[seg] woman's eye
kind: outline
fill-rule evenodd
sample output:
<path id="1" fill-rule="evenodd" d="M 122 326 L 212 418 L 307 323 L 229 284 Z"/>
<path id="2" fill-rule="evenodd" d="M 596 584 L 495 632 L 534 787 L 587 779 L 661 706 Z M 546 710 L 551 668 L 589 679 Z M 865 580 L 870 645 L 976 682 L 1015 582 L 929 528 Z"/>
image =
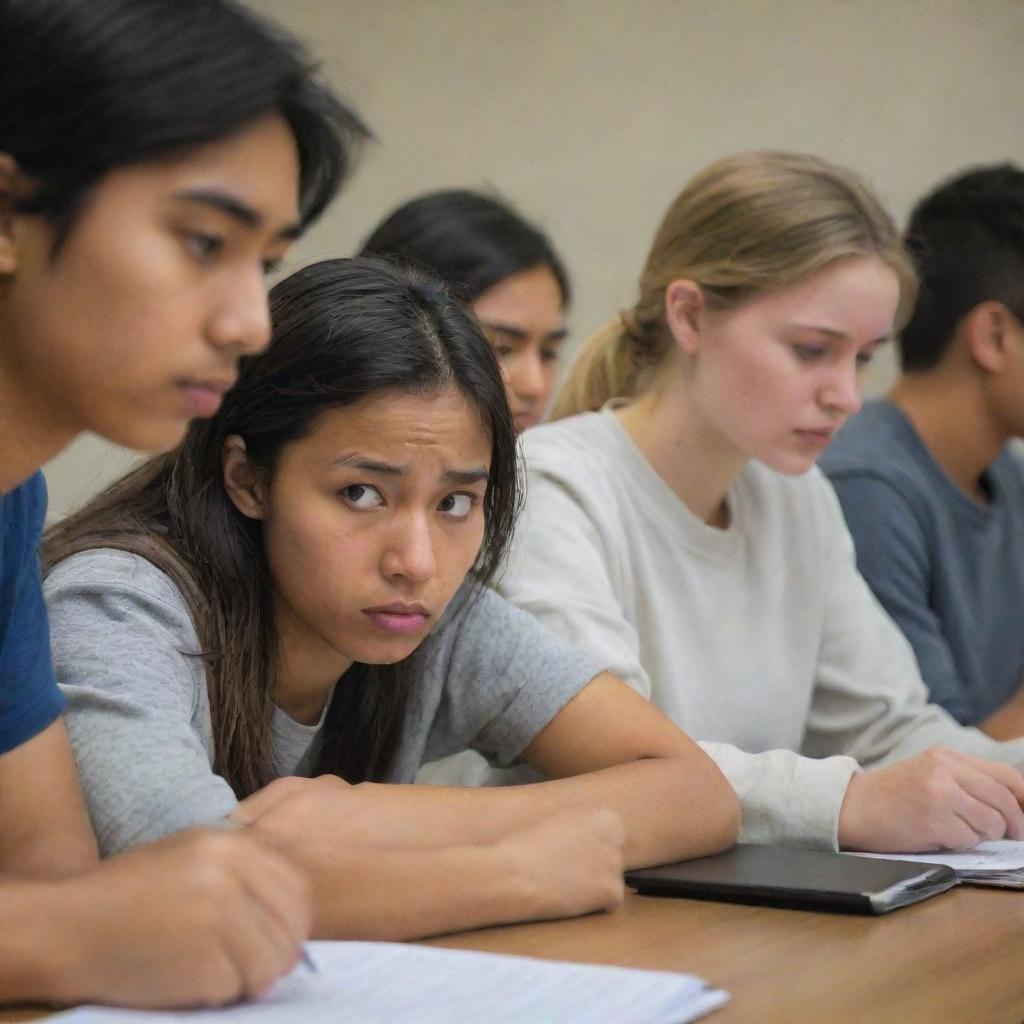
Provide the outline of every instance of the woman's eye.
<path id="1" fill-rule="evenodd" d="M 451 518 L 462 519 L 467 518 L 477 500 L 475 496 L 467 493 L 457 493 L 446 496 L 438 505 L 438 510 Z"/>
<path id="2" fill-rule="evenodd" d="M 503 344 L 493 344 L 492 347 L 495 354 L 499 360 L 506 358 L 512 354 L 514 350 L 511 346 Z"/>
<path id="3" fill-rule="evenodd" d="M 187 245 L 194 256 L 201 262 L 206 263 L 223 248 L 223 239 L 214 236 L 198 233 L 187 236 Z"/>
<path id="4" fill-rule="evenodd" d="M 799 360 L 807 362 L 811 362 L 822 357 L 825 353 L 824 347 L 814 345 L 798 344 L 793 346 L 794 352 Z"/>
<path id="5" fill-rule="evenodd" d="M 560 354 L 559 349 L 542 349 L 541 354 L 541 358 L 543 362 L 554 362 L 558 361 Z"/>
<path id="6" fill-rule="evenodd" d="M 357 484 L 344 487 L 341 493 L 347 503 L 358 510 L 373 510 L 383 505 L 383 499 L 379 491 L 371 485 Z"/>
<path id="7" fill-rule="evenodd" d="M 874 357 L 874 350 L 871 350 L 858 353 L 856 359 L 858 368 L 863 368 L 869 365 L 872 361 Z"/>

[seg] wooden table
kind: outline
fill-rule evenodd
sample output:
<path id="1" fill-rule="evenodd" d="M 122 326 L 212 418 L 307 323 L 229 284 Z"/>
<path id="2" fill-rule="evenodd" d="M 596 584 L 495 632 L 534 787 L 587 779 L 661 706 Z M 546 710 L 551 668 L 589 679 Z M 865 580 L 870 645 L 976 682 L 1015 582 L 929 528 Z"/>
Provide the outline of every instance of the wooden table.
<path id="1" fill-rule="evenodd" d="M 879 918 L 862 917 L 630 895 L 617 913 L 575 920 L 464 933 L 430 942 L 434 945 L 694 973 L 731 992 L 732 1001 L 707 1019 L 714 1024 L 801 1024 L 1020 1024 L 1024 1019 L 1024 893 L 964 887 Z"/>
<path id="2" fill-rule="evenodd" d="M 695 973 L 732 993 L 732 1002 L 709 1017 L 709 1024 L 868 1024 L 1020 1024 L 1024 1019 L 1024 893 L 964 887 L 878 919 L 631 895 L 616 913 L 566 921 L 479 930 L 430 941 L 432 945 Z M 41 1010 L 0 1010 L 1 1023 L 42 1018 Z"/>

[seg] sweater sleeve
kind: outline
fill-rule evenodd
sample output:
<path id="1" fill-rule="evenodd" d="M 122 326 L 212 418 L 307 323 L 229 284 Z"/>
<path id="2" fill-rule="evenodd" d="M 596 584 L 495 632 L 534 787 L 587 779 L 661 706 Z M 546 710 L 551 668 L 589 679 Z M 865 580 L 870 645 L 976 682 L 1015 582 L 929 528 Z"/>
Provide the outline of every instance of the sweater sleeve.
<path id="1" fill-rule="evenodd" d="M 528 474 L 529 500 L 517 533 L 514 555 L 498 584 L 498 591 L 513 604 L 536 617 L 556 635 L 578 649 L 594 656 L 608 671 L 622 679 L 645 697 L 651 698 L 651 683 L 640 661 L 638 633 L 622 607 L 628 568 L 617 564 L 615 543 L 600 534 L 597 526 L 571 487 L 554 477 L 531 467 Z M 624 541 L 618 550 L 626 550 Z"/>
<path id="2" fill-rule="evenodd" d="M 856 568 L 853 545 L 833 491 L 825 484 L 830 501 L 826 531 L 828 591 L 815 687 L 805 737 L 804 752 L 816 757 L 839 752 L 853 757 L 865 768 L 893 762 L 922 752 L 937 744 L 993 760 L 1020 765 L 1024 762 L 1024 740 L 998 742 L 974 728 L 960 726 L 944 708 L 930 702 L 913 651 L 903 633 L 883 609 Z"/>
<path id="3" fill-rule="evenodd" d="M 215 774 L 193 713 L 205 697 L 205 680 L 192 621 L 182 598 L 167 578 L 143 558 L 122 552 L 92 551 L 77 555 L 57 567 L 45 583 L 57 677 L 68 700 L 67 722 L 87 802 L 102 854 L 111 854 L 194 825 L 212 823 L 226 816 L 238 803 L 228 783 Z"/>
<path id="4" fill-rule="evenodd" d="M 614 536 L 614 526 L 604 522 L 570 483 L 530 467 L 529 503 L 512 565 L 500 583 L 501 590 L 513 603 L 537 616 L 551 630 L 580 649 L 592 653 L 646 697 L 651 697 L 651 682 L 640 662 L 640 636 L 625 607 L 630 583 L 628 567 L 617 564 L 628 544 Z M 815 760 L 784 749 L 751 754 L 723 742 L 700 742 L 703 749 L 714 760 L 738 794 L 742 810 L 741 841 L 786 843 L 836 849 L 838 815 L 848 782 L 857 766 L 849 757 L 831 757 Z M 686 681 L 678 677 L 662 685 L 686 688 Z"/>
<path id="5" fill-rule="evenodd" d="M 927 538 L 905 496 L 899 493 L 893 483 L 868 473 L 837 471 L 831 478 L 856 548 L 857 567 L 874 594 L 910 642 L 932 701 L 942 706 L 958 721 L 975 721 L 979 716 L 943 633 L 942 624 L 930 605 L 931 573 Z"/>

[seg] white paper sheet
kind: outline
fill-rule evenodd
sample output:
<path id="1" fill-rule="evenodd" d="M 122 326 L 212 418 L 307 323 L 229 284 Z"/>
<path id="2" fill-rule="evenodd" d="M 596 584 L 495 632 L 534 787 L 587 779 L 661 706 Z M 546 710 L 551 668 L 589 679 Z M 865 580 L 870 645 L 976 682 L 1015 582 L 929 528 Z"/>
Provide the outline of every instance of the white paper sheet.
<path id="1" fill-rule="evenodd" d="M 687 1024 L 725 1003 L 729 996 L 691 975 L 579 964 L 389 943 L 315 942 L 306 946 L 318 968 L 316 975 L 300 967 L 261 1001 L 223 1009 L 182 1012 L 141 1012 L 87 1006 L 47 1019 L 75 1024 L 152 1024 L 233 1022 L 237 1024 L 409 1024 L 585 1024 Z"/>
<path id="2" fill-rule="evenodd" d="M 1003 872 L 1024 869 L 1024 842 L 1008 840 L 986 841 L 966 851 L 945 851 L 936 853 L 920 854 L 889 853 L 883 854 L 857 854 L 878 859 L 894 859 L 951 866 L 959 872 Z"/>

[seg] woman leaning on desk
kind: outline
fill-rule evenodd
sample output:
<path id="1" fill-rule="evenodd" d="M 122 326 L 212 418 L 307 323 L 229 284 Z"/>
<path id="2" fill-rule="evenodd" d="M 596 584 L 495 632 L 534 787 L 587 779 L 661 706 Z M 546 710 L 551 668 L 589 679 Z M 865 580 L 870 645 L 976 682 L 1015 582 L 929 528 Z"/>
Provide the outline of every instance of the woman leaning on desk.
<path id="1" fill-rule="evenodd" d="M 744 838 L 881 851 L 968 847 L 985 838 L 1024 837 L 1022 813 L 1024 742 L 999 744 L 929 702 L 912 651 L 861 579 L 835 494 L 813 463 L 859 405 L 858 374 L 879 346 L 889 343 L 913 303 L 916 280 L 893 223 L 870 192 L 853 174 L 811 156 L 754 152 L 722 160 L 696 176 L 671 205 L 654 239 L 634 305 L 586 344 L 571 368 L 551 422 L 525 435 L 529 497 L 516 565 L 500 582 L 501 592 L 564 639 L 594 654 L 703 744 L 741 795 Z"/>
<path id="2" fill-rule="evenodd" d="M 69 704 L 68 723 L 100 849 L 115 852 L 193 825 L 240 821 L 307 867 L 314 882 L 317 935 L 404 938 L 501 922 L 572 915 L 612 906 L 622 898 L 622 868 L 706 854 L 732 844 L 739 826 L 736 796 L 712 761 L 660 712 L 605 670 L 601 658 L 568 648 L 486 587 L 502 561 L 519 503 L 515 431 L 498 365 L 475 319 L 435 281 L 380 261 L 357 259 L 317 263 L 284 280 L 270 293 L 274 335 L 267 353 L 244 359 L 239 379 L 212 420 L 194 425 L 178 448 L 143 465 L 52 531 L 44 548 L 55 663 Z M 521 757 L 552 780 L 500 791 L 407 786 L 422 762 L 469 746 L 504 765 Z"/>

